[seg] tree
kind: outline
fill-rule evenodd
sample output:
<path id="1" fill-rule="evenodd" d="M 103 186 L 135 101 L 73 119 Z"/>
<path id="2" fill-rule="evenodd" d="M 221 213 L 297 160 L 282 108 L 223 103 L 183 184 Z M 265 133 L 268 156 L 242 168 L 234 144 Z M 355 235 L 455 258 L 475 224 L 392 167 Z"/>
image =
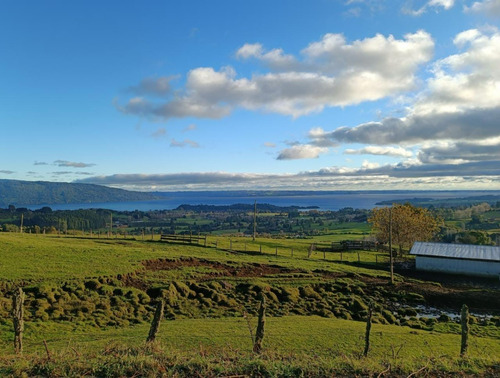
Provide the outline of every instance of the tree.
<path id="1" fill-rule="evenodd" d="M 473 230 L 475 231 L 464 231 L 458 234 L 458 241 L 461 243 L 465 244 L 486 245 L 493 245 L 493 243 L 490 236 L 485 232 L 481 231 L 477 231 Z"/>
<path id="2" fill-rule="evenodd" d="M 414 206 L 408 203 L 406 204 L 395 204 L 392 208 L 392 242 L 399 246 L 400 254 L 405 249 L 410 249 L 415 241 L 428 241 L 438 232 L 440 221 L 431 214 L 427 209 Z M 385 244 L 389 241 L 390 217 L 390 208 L 386 207 L 384 208 L 376 208 L 372 210 L 371 216 L 368 220 L 372 225 L 378 241 Z"/>

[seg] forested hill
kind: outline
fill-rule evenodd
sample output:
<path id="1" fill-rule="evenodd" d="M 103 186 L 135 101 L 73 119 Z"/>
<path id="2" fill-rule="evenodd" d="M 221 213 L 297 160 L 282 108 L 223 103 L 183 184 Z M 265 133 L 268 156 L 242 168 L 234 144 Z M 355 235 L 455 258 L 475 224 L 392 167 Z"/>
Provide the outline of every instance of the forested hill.
<path id="1" fill-rule="evenodd" d="M 154 194 L 129 191 L 90 184 L 64 183 L 60 183 L 40 181 L 35 182 L 15 180 L 6 180 L 0 179 L 0 207 L 5 207 L 11 204 L 16 206 L 23 205 L 25 206 L 43 204 L 89 203 L 108 202 L 117 202 L 150 200 L 158 198 L 153 195 Z"/>

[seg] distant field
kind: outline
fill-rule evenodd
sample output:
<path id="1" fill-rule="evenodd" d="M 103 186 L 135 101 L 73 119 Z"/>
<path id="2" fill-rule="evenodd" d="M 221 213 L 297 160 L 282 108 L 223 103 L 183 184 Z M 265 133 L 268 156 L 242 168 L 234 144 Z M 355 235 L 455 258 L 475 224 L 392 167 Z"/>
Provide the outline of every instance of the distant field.
<path id="1" fill-rule="evenodd" d="M 160 243 L 157 236 L 156 241 L 124 239 L 89 238 L 7 233 L 0 233 L 0 276 L 5 280 L 36 280 L 80 278 L 86 278 L 129 273 L 139 269 L 143 260 L 165 257 L 172 258 L 191 256 L 223 261 L 231 260 L 260 263 L 278 263 L 284 266 L 311 270 L 322 269 L 337 271 L 357 271 L 369 274 L 370 270 L 358 268 L 323 260 L 323 253 L 315 252 L 307 259 L 309 247 L 316 239 L 269 239 L 259 238 L 254 242 L 249 238 L 208 237 L 208 248 L 175 244 Z M 260 251 L 261 245 L 263 254 L 233 254 L 221 250 L 229 249 L 232 244 L 234 250 L 245 251 L 245 243 L 248 251 Z M 375 253 L 361 252 L 362 260 L 368 263 L 375 263 Z M 328 260 L 339 260 L 340 253 L 326 254 Z M 344 259 L 357 260 L 357 254 L 343 254 Z M 278 247 L 278 256 L 274 255 Z M 218 250 L 214 247 L 217 241 Z"/>

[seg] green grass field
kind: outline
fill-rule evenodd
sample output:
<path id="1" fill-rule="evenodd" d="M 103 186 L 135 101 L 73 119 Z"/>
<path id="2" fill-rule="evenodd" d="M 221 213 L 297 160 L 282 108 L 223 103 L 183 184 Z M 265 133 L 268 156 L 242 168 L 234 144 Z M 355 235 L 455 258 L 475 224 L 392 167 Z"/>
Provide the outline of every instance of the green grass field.
<path id="1" fill-rule="evenodd" d="M 421 286 L 429 290 L 439 290 L 439 286 L 398 277 L 396 287 L 388 286 L 385 266 L 374 263 L 378 252 L 359 252 L 353 252 L 340 254 L 315 252 L 308 258 L 310 244 L 335 241 L 337 234 L 311 239 L 258 239 L 210 236 L 207 247 L 161 243 L 157 240 L 107 239 L 0 233 L 0 376 L 97 376 L 228 376 L 232 375 L 281 376 L 379 375 L 440 374 L 496 375 L 500 368 L 500 327 L 493 322 L 473 324 L 467 358 L 459 358 L 460 341 L 459 328 L 456 323 L 414 318 L 412 306 L 423 301 L 425 297 L 411 291 Z M 24 357 L 14 356 L 12 347 L 13 331 L 9 314 L 11 289 L 17 285 L 24 286 L 27 294 Z M 255 328 L 255 314 L 260 293 L 265 293 L 269 301 L 264 353 L 259 356 L 253 354 L 248 321 L 242 316 L 247 311 L 251 327 Z M 158 342 L 152 346 L 144 346 L 155 302 L 160 297 L 167 301 L 166 318 L 162 321 Z M 376 303 L 369 356 L 363 357 L 366 308 L 369 301 Z M 389 310 L 393 300 L 404 304 L 405 311 L 393 316 Z"/>
<path id="2" fill-rule="evenodd" d="M 148 325 L 100 330 L 81 330 L 69 324 L 34 324 L 27 327 L 25 359 L 15 358 L 6 351 L 6 334 L 2 331 L 2 353 L 4 357 L 0 359 L 0 374 L 33 371 L 32 363 L 50 371 L 55 375 L 65 369 L 74 369 L 68 373 L 76 375 L 114 363 L 116 370 L 138 366 L 152 376 L 164 370 L 173 373 L 182 365 L 187 369 L 201 369 L 200 375 L 224 375 L 248 373 L 255 363 L 259 364 L 259 375 L 286 375 L 287 369 L 291 367 L 305 375 L 340 374 L 374 374 L 391 369 L 394 373 L 407 375 L 421 369 L 425 372 L 481 374 L 499 363 L 500 343 L 494 338 L 471 338 L 469 351 L 467 359 L 459 359 L 460 336 L 421 331 L 417 332 L 405 327 L 381 325 L 374 324 L 371 335 L 371 348 L 367 357 L 362 357 L 365 327 L 363 323 L 334 319 L 310 317 L 295 317 L 271 318 L 267 320 L 263 356 L 257 357 L 251 353 L 252 343 L 247 323 L 244 319 L 189 319 L 163 322 L 156 346 L 156 354 L 143 346 L 148 330 Z M 48 362 L 43 340 L 46 341 L 53 363 Z"/>
<path id="3" fill-rule="evenodd" d="M 14 281 L 19 280 L 62 280 L 76 278 L 82 279 L 103 276 L 129 273 L 141 268 L 141 261 L 156 258 L 174 258 L 192 256 L 222 261 L 234 260 L 245 262 L 270 264 L 278 263 L 285 267 L 310 270 L 323 269 L 334 271 L 358 272 L 370 274 L 372 270 L 334 263 L 340 260 L 340 253 L 326 254 L 328 262 L 323 260 L 323 253 L 315 252 L 308 258 L 308 248 L 316 239 L 269 239 L 259 238 L 254 242 L 248 238 L 208 237 L 208 248 L 175 244 L 159 243 L 159 235 L 153 243 L 149 237 L 145 241 L 132 239 L 109 239 L 101 238 L 61 237 L 50 235 L 35 235 L 7 233 L 0 233 L 0 276 L 4 280 Z M 376 253 L 360 252 L 361 261 L 368 264 L 374 263 Z M 259 252 L 262 245 L 262 254 L 234 254 L 226 252 L 232 244 L 233 250 L 245 251 L 245 243 L 249 252 Z M 344 261 L 357 261 L 357 253 L 343 253 Z M 381 271 L 376 274 L 387 275 Z M 217 250 L 214 246 L 217 241 Z"/>

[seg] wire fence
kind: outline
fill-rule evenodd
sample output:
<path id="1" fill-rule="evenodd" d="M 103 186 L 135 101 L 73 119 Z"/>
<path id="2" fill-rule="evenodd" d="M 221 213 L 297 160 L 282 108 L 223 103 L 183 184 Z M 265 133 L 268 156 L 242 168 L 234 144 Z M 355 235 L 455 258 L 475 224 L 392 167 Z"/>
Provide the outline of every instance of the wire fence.
<path id="1" fill-rule="evenodd" d="M 334 353 L 358 353 L 363 349 L 365 334 L 365 324 L 361 322 L 349 322 L 313 317 L 267 318 L 265 338 L 265 346 L 271 350 L 289 351 L 322 355 L 328 355 Z M 251 350 L 252 338 L 249 328 L 255 329 L 255 319 L 241 318 L 222 319 L 191 319 L 163 321 L 158 339 L 163 346 L 189 350 L 198 345 L 208 347 L 221 348 L 228 347 L 245 350 Z M 416 331 L 406 327 L 397 328 L 374 324 L 370 337 L 371 353 L 376 356 L 391 355 L 431 356 L 435 357 L 439 355 L 458 356 L 461 343 L 461 336 L 456 334 L 436 333 L 425 331 Z M 58 335 L 54 334 L 53 326 L 45 331 L 39 327 L 28 327 L 26 335 L 26 351 L 42 350 L 44 343 L 56 349 L 62 349 L 66 344 L 83 348 L 87 346 L 104 345 L 115 342 L 125 345 L 135 346 L 143 344 L 147 335 L 147 325 L 111 329 L 62 332 Z M 500 355 L 499 339 L 470 336 L 468 355 L 478 358 L 485 358 L 492 355 Z"/>

